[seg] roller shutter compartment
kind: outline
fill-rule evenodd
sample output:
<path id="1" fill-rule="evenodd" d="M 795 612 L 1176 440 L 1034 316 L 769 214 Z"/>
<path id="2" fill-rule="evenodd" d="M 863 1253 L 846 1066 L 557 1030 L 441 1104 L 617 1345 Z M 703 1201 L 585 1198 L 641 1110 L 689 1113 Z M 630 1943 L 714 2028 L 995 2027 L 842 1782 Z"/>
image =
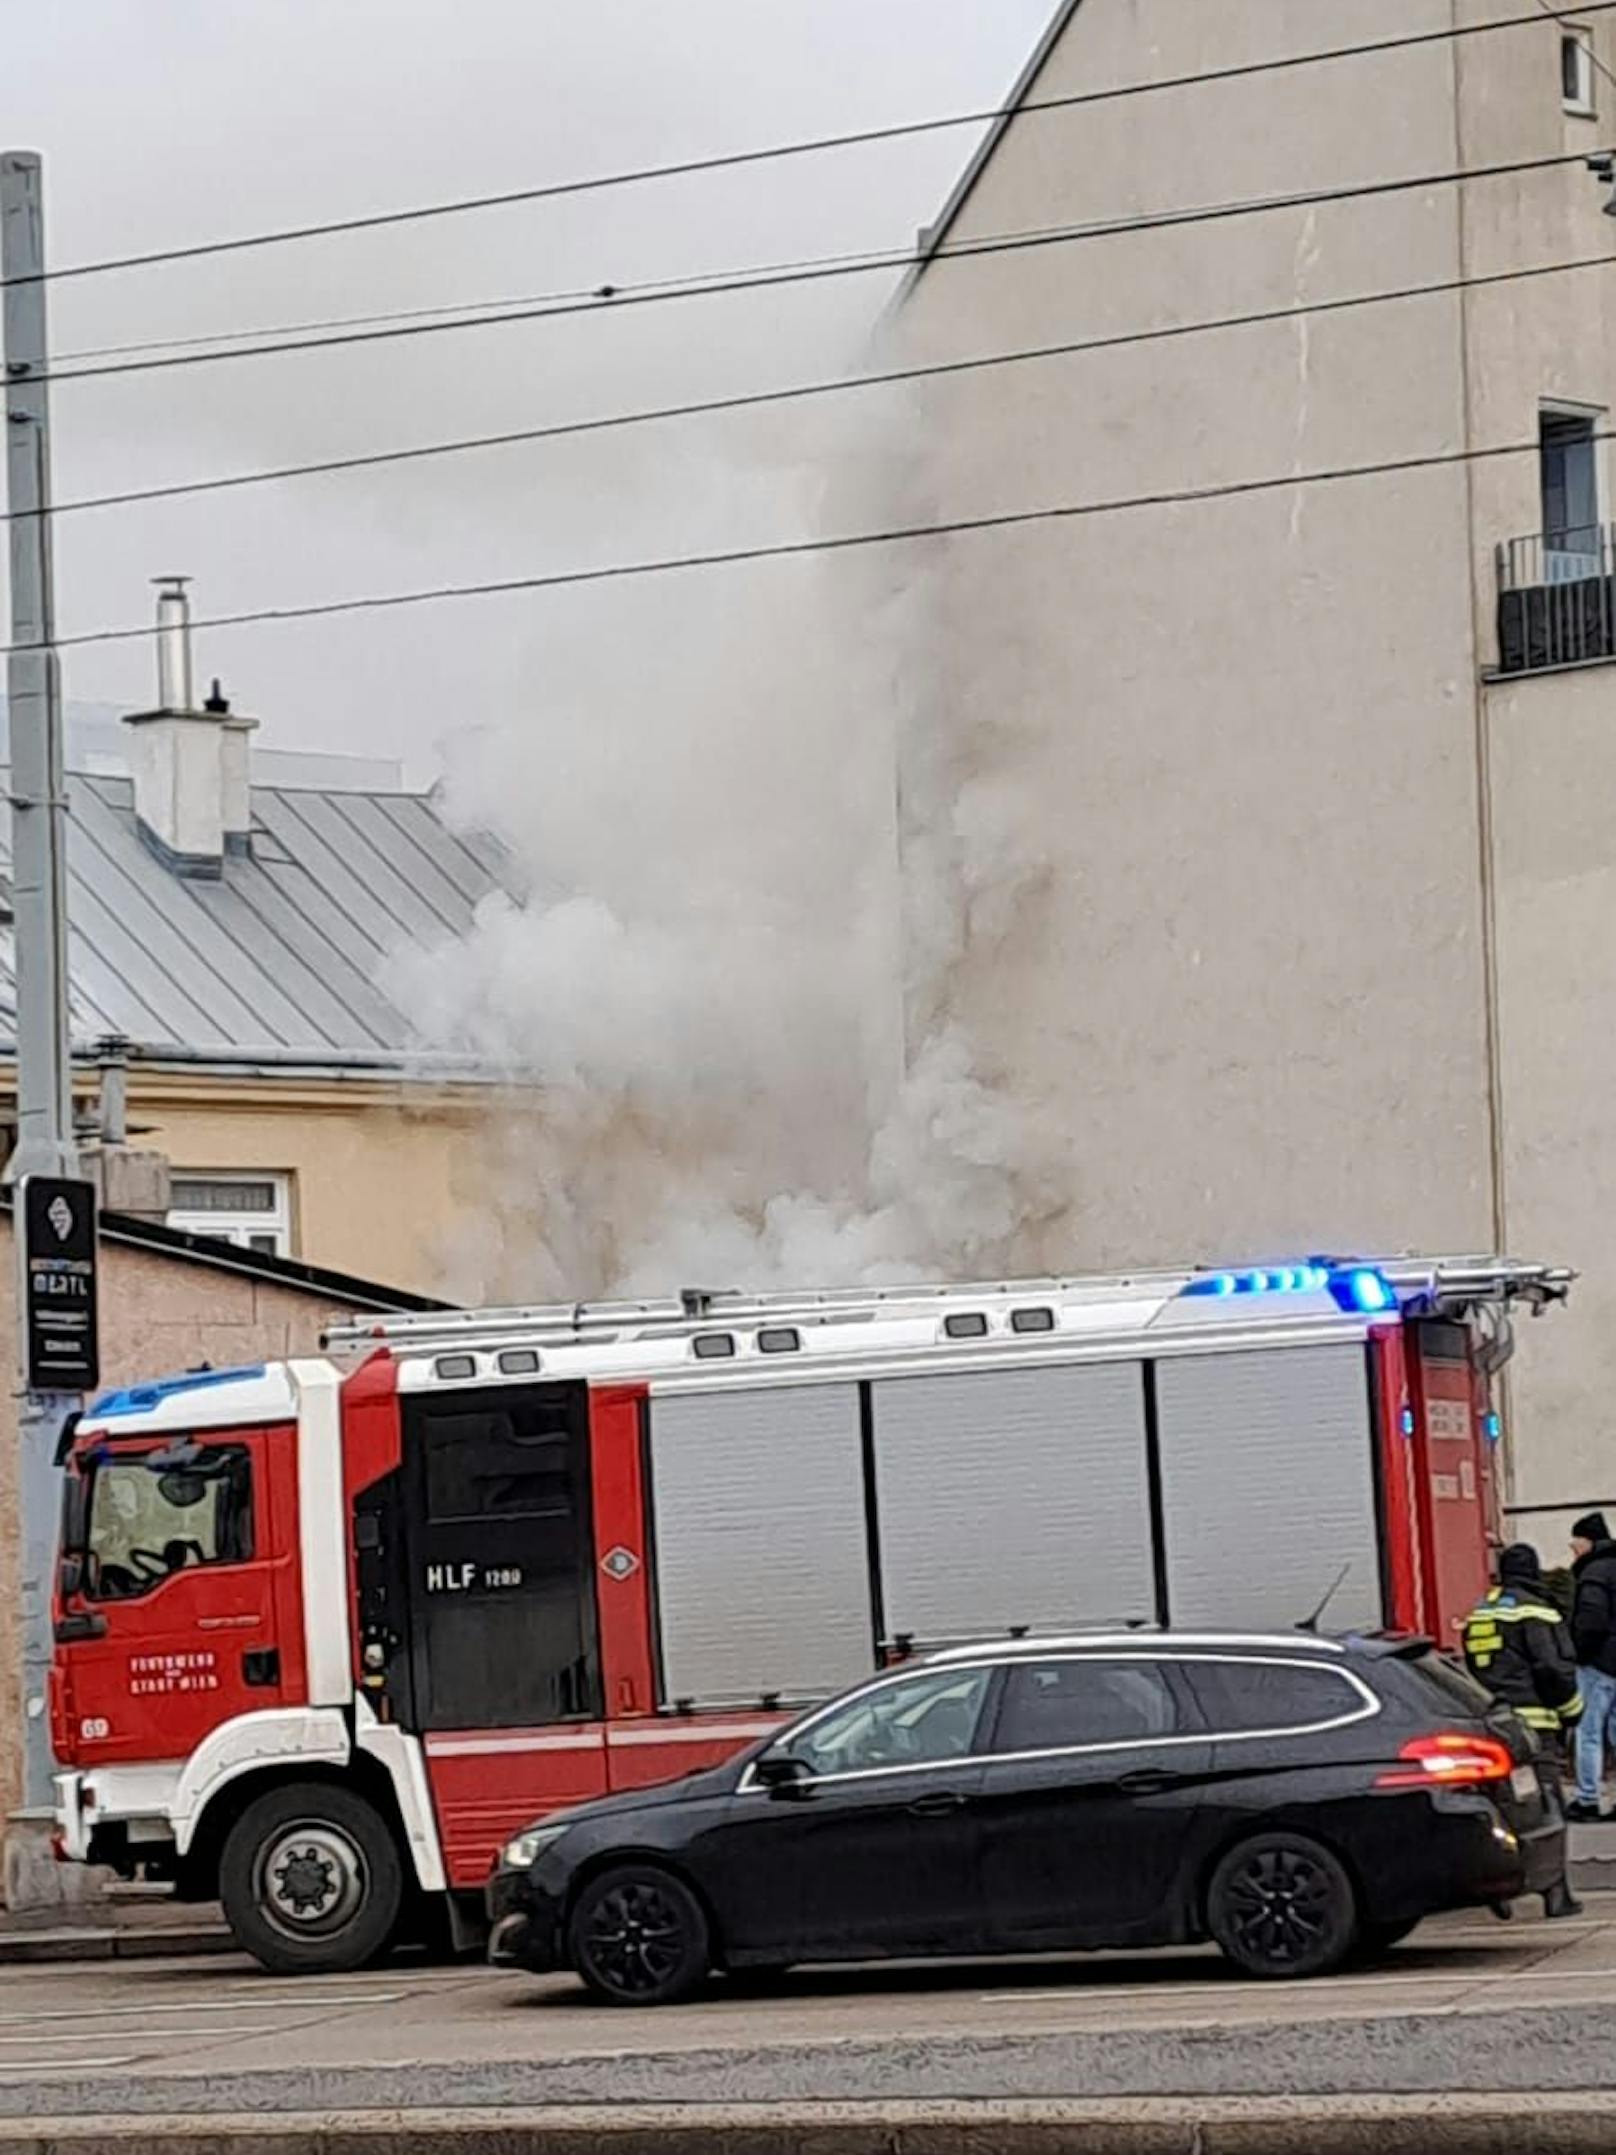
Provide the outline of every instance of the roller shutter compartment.
<path id="1" fill-rule="evenodd" d="M 1152 1618 L 1154 1595 L 1141 1365 L 1128 1361 L 883 1379 L 873 1385 L 873 1419 L 884 1625 L 889 1637 L 908 1632 L 920 1640 L 988 1635 L 1022 1623 L 1043 1631 L 1081 1623 Z"/>
<path id="2" fill-rule="evenodd" d="M 870 1672 L 874 1658 L 857 1386 L 838 1384 L 654 1396 L 650 1416 L 650 1469 L 656 1593 L 664 1699 L 733 1703 L 777 1693 L 788 1699 L 823 1694 Z"/>
<path id="3" fill-rule="evenodd" d="M 1312 1611 L 1343 1567 L 1349 1567 L 1321 1622 L 1329 1629 L 1377 1626 L 1384 1620 L 1366 1352 L 1359 1342 L 1163 1358 L 1155 1366 L 1169 1615 L 1173 1623 L 1291 1628 Z"/>

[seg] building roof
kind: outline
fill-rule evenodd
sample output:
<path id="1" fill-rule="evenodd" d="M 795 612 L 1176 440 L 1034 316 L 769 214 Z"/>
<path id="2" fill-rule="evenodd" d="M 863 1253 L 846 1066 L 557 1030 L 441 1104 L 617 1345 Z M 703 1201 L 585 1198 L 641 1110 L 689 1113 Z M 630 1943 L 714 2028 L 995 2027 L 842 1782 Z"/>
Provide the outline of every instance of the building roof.
<path id="1" fill-rule="evenodd" d="M 409 1019 L 375 984 L 386 958 L 400 943 L 437 941 L 469 933 L 477 903 L 497 888 L 517 892 L 513 868 L 494 840 L 450 829 L 430 794 L 255 784 L 250 853 L 226 856 L 217 880 L 182 876 L 161 861 L 136 828 L 132 780 L 123 774 L 75 773 L 68 779 L 71 1026 L 76 1049 L 114 1035 L 159 1058 L 169 1049 L 183 1059 L 285 1066 L 404 1067 L 412 1037 Z M 14 1047 L 15 993 L 9 820 L 0 816 L 0 874 L 5 878 L 0 923 L 0 1054 Z"/>
<path id="2" fill-rule="evenodd" d="M 237 1275 L 312 1296 L 323 1302 L 376 1316 L 447 1311 L 453 1306 L 413 1292 L 210 1237 L 183 1232 L 148 1219 L 104 1211 L 98 1214 L 97 1231 L 99 1241 L 137 1249 L 182 1263 Z M 0 1190 L 0 1227 L 9 1227 L 14 1213 L 9 1190 Z"/>
<path id="3" fill-rule="evenodd" d="M 428 1296 L 203 1235 L 191 1234 L 144 1218 L 104 1212 L 98 1216 L 98 1237 L 182 1262 L 231 1273 L 313 1296 L 326 1302 L 379 1315 L 444 1311 L 453 1307 Z"/>
<path id="4" fill-rule="evenodd" d="M 1053 16 L 1004 101 L 999 117 L 990 125 L 934 221 L 922 229 L 917 244 L 918 261 L 905 281 L 904 291 L 912 285 L 939 252 L 1018 112 L 1028 99 L 1083 0 L 1058 0 Z"/>

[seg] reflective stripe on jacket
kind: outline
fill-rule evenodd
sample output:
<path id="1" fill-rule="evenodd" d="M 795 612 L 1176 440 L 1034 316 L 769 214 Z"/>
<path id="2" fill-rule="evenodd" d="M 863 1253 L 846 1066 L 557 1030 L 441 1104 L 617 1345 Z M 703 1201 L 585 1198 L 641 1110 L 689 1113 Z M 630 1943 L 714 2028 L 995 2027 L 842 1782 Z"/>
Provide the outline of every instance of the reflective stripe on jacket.
<path id="1" fill-rule="evenodd" d="M 1547 1602 L 1495 1586 L 1465 1622 L 1463 1640 L 1466 1662 L 1479 1681 L 1534 1729 L 1555 1733 L 1575 1722 L 1583 1712 L 1570 1633 L 1560 1612 Z"/>

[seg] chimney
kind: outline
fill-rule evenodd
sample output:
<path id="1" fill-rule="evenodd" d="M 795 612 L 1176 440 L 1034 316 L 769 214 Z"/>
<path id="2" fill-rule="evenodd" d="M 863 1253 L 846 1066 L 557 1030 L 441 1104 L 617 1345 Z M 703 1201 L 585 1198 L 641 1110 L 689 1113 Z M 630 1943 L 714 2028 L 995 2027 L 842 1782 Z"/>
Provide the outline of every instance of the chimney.
<path id="1" fill-rule="evenodd" d="M 176 576 L 153 579 L 157 592 L 158 710 L 190 713 L 194 708 L 190 615 L 187 577 Z"/>
<path id="2" fill-rule="evenodd" d="M 220 721 L 221 789 L 221 817 L 226 853 L 244 855 L 250 852 L 251 814 L 251 780 L 250 737 L 259 721 L 233 712 L 216 676 L 202 709 Z"/>
<path id="3" fill-rule="evenodd" d="M 127 714 L 137 822 L 143 840 L 172 871 L 185 877 L 216 878 L 222 874 L 225 853 L 246 851 L 250 826 L 247 739 L 256 722 L 232 714 L 217 685 L 204 707 L 196 707 L 187 577 L 157 578 L 158 701 L 151 711 Z"/>

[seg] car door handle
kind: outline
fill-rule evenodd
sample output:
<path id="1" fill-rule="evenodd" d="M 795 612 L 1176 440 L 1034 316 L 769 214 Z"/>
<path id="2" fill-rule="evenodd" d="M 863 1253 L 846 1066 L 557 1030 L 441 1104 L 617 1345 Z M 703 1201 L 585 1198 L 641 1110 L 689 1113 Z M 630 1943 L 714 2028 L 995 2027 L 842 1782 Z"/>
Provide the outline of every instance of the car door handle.
<path id="1" fill-rule="evenodd" d="M 956 1792 L 939 1792 L 916 1799 L 907 1806 L 909 1814 L 920 1817 L 940 1817 L 962 1809 L 968 1800 L 965 1796 Z"/>
<path id="2" fill-rule="evenodd" d="M 1161 1792 L 1178 1784 L 1184 1776 L 1168 1769 L 1141 1769 L 1122 1776 L 1116 1785 L 1121 1792 L 1130 1795 L 1142 1795 Z"/>

